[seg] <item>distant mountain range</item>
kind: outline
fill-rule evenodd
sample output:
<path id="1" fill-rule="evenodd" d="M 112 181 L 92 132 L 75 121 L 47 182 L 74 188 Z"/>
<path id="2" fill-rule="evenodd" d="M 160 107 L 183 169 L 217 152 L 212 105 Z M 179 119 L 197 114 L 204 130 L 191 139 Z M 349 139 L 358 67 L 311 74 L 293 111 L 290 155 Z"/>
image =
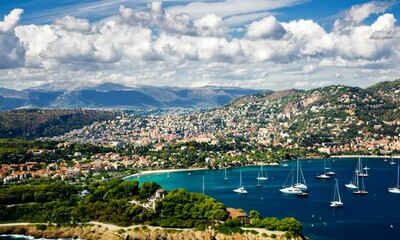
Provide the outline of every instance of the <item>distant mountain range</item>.
<path id="1" fill-rule="evenodd" d="M 108 83 L 92 86 L 73 85 L 73 83 L 59 84 L 49 83 L 38 87 L 18 91 L 4 88 L 0 88 L 0 110 L 8 110 L 22 108 L 40 108 L 63 109 L 86 108 L 93 108 L 97 109 L 104 108 L 135 109 L 149 109 L 179 107 L 186 108 L 209 108 L 218 107 L 226 104 L 237 98 L 248 95 L 264 92 L 266 90 L 260 90 L 226 87 L 222 87 L 208 86 L 197 88 L 160 87 L 150 86 L 144 86 L 128 87 L 120 84 Z"/>

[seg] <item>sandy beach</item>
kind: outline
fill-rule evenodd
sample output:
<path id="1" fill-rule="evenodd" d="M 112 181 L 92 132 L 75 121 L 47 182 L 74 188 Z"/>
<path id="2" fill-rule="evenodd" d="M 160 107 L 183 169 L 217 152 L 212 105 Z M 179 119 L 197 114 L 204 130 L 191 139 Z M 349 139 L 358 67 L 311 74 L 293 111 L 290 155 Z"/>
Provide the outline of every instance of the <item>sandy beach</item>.
<path id="1" fill-rule="evenodd" d="M 140 176 L 143 176 L 155 174 L 167 173 L 178 172 L 183 172 L 187 171 L 188 172 L 193 171 L 204 170 L 208 170 L 208 168 L 191 168 L 189 169 L 168 169 L 152 170 L 148 170 L 138 173 L 130 175 L 127 176 L 122 178 L 123 179 Z"/>

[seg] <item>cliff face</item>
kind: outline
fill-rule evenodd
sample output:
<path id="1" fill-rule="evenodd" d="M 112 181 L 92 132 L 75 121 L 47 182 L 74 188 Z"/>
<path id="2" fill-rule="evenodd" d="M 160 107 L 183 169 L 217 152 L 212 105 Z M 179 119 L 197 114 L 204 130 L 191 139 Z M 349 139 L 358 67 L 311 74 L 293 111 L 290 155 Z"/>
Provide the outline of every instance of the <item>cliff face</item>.
<path id="1" fill-rule="evenodd" d="M 24 226 L 0 226 L 0 235 L 7 234 L 13 234 L 28 235 L 37 238 L 49 238 L 53 239 L 62 238 L 76 238 L 88 240 L 140 240 L 144 239 L 149 240 L 223 240 L 252 240 L 273 239 L 261 235 L 261 233 L 256 235 L 252 234 L 241 234 L 225 235 L 211 231 L 186 231 L 188 230 L 181 231 L 162 229 L 135 229 L 124 232 L 111 231 L 106 228 L 98 226 L 74 227 L 49 227 L 43 231 L 36 229 L 36 226 L 32 225 L 28 225 Z M 276 239 L 285 239 L 278 232 Z"/>

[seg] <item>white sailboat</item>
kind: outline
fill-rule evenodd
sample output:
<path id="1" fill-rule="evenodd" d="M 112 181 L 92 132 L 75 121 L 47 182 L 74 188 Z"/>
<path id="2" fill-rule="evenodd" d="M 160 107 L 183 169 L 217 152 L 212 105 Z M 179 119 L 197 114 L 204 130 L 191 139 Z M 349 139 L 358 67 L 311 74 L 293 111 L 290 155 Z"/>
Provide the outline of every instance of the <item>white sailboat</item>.
<path id="1" fill-rule="evenodd" d="M 294 172 L 294 166 L 293 166 L 282 188 L 278 190 L 280 191 L 280 192 L 288 194 L 300 194 L 303 192 L 300 189 L 295 187 L 294 184 L 294 175 L 293 170 Z M 286 185 L 290 177 L 291 181 L 291 183 L 290 185 Z"/>
<path id="2" fill-rule="evenodd" d="M 388 188 L 388 190 L 391 194 L 392 193 L 400 194 L 400 189 L 399 180 L 399 176 L 400 166 L 398 162 L 397 175 L 397 183 L 396 187 Z"/>
<path id="3" fill-rule="evenodd" d="M 368 168 L 362 168 L 362 160 L 360 157 L 359 159 L 357 172 L 357 176 L 360 177 L 366 177 L 370 176 L 368 174 Z M 364 171 L 365 169 L 365 173 Z"/>
<path id="4" fill-rule="evenodd" d="M 170 176 L 168 171 L 167 174 L 168 179 Z"/>
<path id="5" fill-rule="evenodd" d="M 307 191 L 308 188 L 307 187 L 304 176 L 299 160 L 297 158 L 296 167 L 296 182 L 294 183 L 294 187 L 299 189 L 303 191 Z"/>
<path id="6" fill-rule="evenodd" d="M 391 160 L 389 164 L 394 165 L 395 163 L 393 159 L 393 157 L 391 157 Z"/>
<path id="7" fill-rule="evenodd" d="M 365 190 L 364 179 L 365 178 L 356 176 L 355 179 L 355 184 L 357 187 L 353 192 L 353 194 L 360 195 L 366 195 L 369 193 Z M 360 184 L 360 180 L 361 178 L 361 182 Z"/>
<path id="8" fill-rule="evenodd" d="M 339 191 L 338 183 L 338 179 L 335 179 L 335 185 L 334 190 L 332 195 L 332 199 L 330 203 L 330 207 L 342 207 L 343 205 L 343 201 L 342 203 Z"/>
<path id="9" fill-rule="evenodd" d="M 263 163 L 261 163 L 261 165 L 258 175 L 257 180 L 261 180 L 263 181 L 268 180 L 267 173 L 267 172 L 263 170 Z"/>
<path id="10" fill-rule="evenodd" d="M 318 175 L 317 174 L 316 179 L 330 179 L 330 176 L 326 174 L 326 173 L 325 158 L 324 161 L 324 169 L 323 167 L 324 173 L 320 175 Z"/>
<path id="11" fill-rule="evenodd" d="M 333 176 L 331 175 L 335 175 L 337 174 L 333 171 L 331 169 L 330 161 L 328 160 L 327 168 L 326 166 L 325 168 L 326 170 L 330 170 L 326 172 L 326 175 Z"/>
<path id="12" fill-rule="evenodd" d="M 346 187 L 350 189 L 357 189 L 357 185 L 356 187 L 355 183 L 357 176 L 357 168 L 354 172 L 354 173 L 352 177 L 352 178 L 348 184 L 345 184 Z"/>
<path id="13" fill-rule="evenodd" d="M 226 168 L 225 166 L 224 173 L 224 180 L 228 180 L 227 175 Z"/>
<path id="14" fill-rule="evenodd" d="M 240 172 L 240 177 L 239 186 L 238 188 L 233 190 L 235 192 L 243 194 L 247 194 L 247 190 L 245 190 L 243 183 L 241 171 Z"/>

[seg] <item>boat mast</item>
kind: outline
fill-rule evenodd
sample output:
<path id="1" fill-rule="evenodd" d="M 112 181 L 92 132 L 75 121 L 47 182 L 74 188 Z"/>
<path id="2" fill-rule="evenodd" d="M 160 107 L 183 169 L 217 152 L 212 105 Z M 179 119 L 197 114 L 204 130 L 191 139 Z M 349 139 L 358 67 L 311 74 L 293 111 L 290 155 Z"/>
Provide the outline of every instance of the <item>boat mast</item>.
<path id="1" fill-rule="evenodd" d="M 359 180 L 358 175 L 356 172 L 355 179 L 355 184 L 357 188 L 357 191 L 361 190 L 360 189 L 359 184 Z M 358 172 L 358 169 L 355 171 Z"/>
<path id="2" fill-rule="evenodd" d="M 296 183 L 299 183 L 299 162 L 297 158 L 297 163 L 296 161 L 297 165 L 296 179 Z"/>
<path id="3" fill-rule="evenodd" d="M 365 191 L 364 178 L 361 178 L 361 183 L 362 191 L 366 192 Z"/>
<path id="4" fill-rule="evenodd" d="M 242 178 L 242 174 L 240 169 L 240 184 L 239 188 L 241 188 L 243 185 Z"/>
<path id="5" fill-rule="evenodd" d="M 224 179 L 227 180 L 228 179 L 226 173 L 226 167 L 225 165 L 224 174 L 225 174 Z"/>
<path id="6" fill-rule="evenodd" d="M 202 193 L 204 196 L 205 190 L 204 192 L 205 188 L 204 180 L 204 176 L 203 174 L 202 181 L 203 179 L 202 184 Z"/>
<path id="7" fill-rule="evenodd" d="M 397 178 L 397 189 L 399 189 L 400 188 L 399 183 L 399 171 L 400 167 L 399 162 L 398 160 L 398 165 Z"/>
<path id="8" fill-rule="evenodd" d="M 341 203 L 341 199 L 339 191 L 338 183 L 338 179 L 334 179 L 336 180 L 336 189 L 339 203 L 340 201 Z"/>

